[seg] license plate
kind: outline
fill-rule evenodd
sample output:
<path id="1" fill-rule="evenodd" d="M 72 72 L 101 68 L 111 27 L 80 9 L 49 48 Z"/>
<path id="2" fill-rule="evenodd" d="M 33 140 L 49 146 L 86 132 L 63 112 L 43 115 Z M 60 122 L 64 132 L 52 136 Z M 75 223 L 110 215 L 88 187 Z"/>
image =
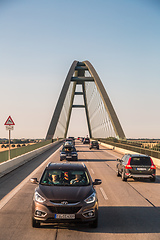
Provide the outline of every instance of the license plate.
<path id="1" fill-rule="evenodd" d="M 55 218 L 58 219 L 75 219 L 75 214 L 55 214 Z"/>
<path id="2" fill-rule="evenodd" d="M 145 168 L 137 168 L 137 170 L 141 170 L 142 171 L 147 169 Z"/>
<path id="3" fill-rule="evenodd" d="M 66 156 L 66 158 L 72 158 L 72 156 Z"/>

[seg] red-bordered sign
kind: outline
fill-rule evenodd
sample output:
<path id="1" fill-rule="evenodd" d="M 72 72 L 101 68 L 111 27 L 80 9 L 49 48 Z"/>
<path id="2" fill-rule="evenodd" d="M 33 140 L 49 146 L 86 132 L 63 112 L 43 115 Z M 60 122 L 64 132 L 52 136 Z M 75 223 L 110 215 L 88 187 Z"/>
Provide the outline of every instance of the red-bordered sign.
<path id="1" fill-rule="evenodd" d="M 9 116 L 4 125 L 15 125 L 14 121 L 12 120 L 11 116 Z"/>

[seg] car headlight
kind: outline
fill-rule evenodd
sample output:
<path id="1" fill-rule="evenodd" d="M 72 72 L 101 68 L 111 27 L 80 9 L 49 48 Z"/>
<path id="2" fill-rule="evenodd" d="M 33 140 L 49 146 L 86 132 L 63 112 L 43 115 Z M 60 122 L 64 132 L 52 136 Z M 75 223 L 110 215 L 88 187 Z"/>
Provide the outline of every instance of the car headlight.
<path id="1" fill-rule="evenodd" d="M 60 155 L 62 156 L 66 156 L 66 153 L 61 153 Z"/>
<path id="2" fill-rule="evenodd" d="M 76 152 L 75 154 L 71 155 L 73 156 L 77 156 Z"/>
<path id="3" fill-rule="evenodd" d="M 47 200 L 41 196 L 36 190 L 35 193 L 34 197 L 37 202 L 43 203 L 43 202 Z"/>
<path id="4" fill-rule="evenodd" d="M 95 192 L 91 194 L 88 198 L 84 200 L 87 204 L 95 202 L 96 198 L 96 193 Z"/>

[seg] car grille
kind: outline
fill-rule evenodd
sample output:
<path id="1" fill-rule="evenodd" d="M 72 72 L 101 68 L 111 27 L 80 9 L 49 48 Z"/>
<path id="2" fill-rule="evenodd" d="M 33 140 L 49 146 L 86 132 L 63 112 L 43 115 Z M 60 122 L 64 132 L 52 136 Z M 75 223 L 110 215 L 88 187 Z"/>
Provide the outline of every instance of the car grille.
<path id="1" fill-rule="evenodd" d="M 62 214 L 60 213 L 67 214 L 74 214 L 78 212 L 81 208 L 82 207 L 61 207 L 63 206 L 60 207 L 48 206 L 48 209 L 53 213 L 58 213 Z"/>
<path id="2" fill-rule="evenodd" d="M 80 202 L 75 202 L 75 200 L 68 200 L 70 201 L 66 200 L 50 200 L 50 202 L 52 202 L 54 204 L 59 204 L 57 203 L 61 204 L 63 201 L 67 201 L 69 205 L 70 204 L 78 204 Z"/>

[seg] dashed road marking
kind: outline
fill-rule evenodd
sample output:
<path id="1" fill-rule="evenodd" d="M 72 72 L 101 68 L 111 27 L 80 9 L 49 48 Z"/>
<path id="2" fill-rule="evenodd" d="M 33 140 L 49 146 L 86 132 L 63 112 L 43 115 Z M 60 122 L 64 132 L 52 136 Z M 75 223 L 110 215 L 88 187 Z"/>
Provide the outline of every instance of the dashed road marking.
<path id="1" fill-rule="evenodd" d="M 94 172 L 92 168 L 91 170 L 94 175 Z"/>
<path id="2" fill-rule="evenodd" d="M 100 190 L 105 200 L 108 200 L 108 198 L 105 192 L 101 186 L 100 189 Z"/>

